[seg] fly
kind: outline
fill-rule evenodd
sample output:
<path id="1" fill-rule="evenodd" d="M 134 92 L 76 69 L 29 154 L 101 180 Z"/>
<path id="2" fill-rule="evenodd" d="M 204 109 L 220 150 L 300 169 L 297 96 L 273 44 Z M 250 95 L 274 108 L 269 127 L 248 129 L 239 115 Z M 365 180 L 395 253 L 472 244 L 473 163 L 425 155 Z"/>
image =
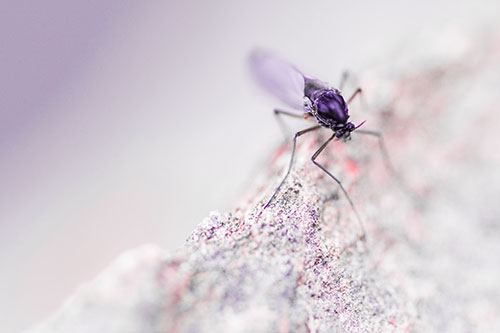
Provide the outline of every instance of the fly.
<path id="1" fill-rule="evenodd" d="M 265 210 L 274 199 L 287 178 L 291 170 L 295 153 L 297 138 L 302 135 L 319 129 L 323 127 L 330 129 L 333 134 L 317 150 L 311 157 L 312 162 L 336 182 L 344 194 L 355 214 L 362 232 L 360 239 L 364 240 L 366 235 L 362 220 L 352 200 L 340 180 L 315 160 L 332 140 L 340 140 L 344 142 L 350 140 L 352 131 L 378 137 L 384 159 L 389 169 L 393 170 L 380 132 L 358 129 L 364 122 L 357 125 L 349 121 L 349 113 L 348 106 L 362 91 L 359 87 L 346 102 L 340 90 L 332 87 L 320 80 L 305 75 L 293 65 L 270 53 L 262 51 L 255 51 L 250 58 L 250 64 L 253 72 L 261 85 L 298 112 L 292 112 L 274 108 L 274 113 L 278 116 L 284 115 L 293 117 L 306 119 L 312 117 L 317 121 L 317 125 L 311 127 L 295 133 L 294 137 L 290 162 L 286 174 L 267 203 L 264 207 Z M 344 74 L 340 86 L 341 88 L 346 78 Z"/>

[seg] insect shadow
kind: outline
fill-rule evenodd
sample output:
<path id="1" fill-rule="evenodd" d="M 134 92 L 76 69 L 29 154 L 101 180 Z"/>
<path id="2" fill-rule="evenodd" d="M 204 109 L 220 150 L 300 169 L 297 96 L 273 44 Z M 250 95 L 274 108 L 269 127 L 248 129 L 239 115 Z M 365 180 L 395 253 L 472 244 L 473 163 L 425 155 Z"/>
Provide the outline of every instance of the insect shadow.
<path id="1" fill-rule="evenodd" d="M 377 137 L 384 162 L 391 173 L 396 174 L 391 162 L 381 133 L 377 131 L 360 129 L 364 122 L 356 125 L 348 121 L 350 116 L 348 106 L 354 99 L 362 93 L 362 88 L 357 88 L 346 101 L 341 92 L 347 77 L 347 73 L 343 73 L 339 89 L 331 87 L 325 82 L 305 75 L 293 65 L 271 53 L 263 51 L 254 51 L 250 57 L 250 64 L 255 77 L 261 85 L 296 111 L 295 112 L 279 109 L 274 109 L 274 114 L 279 118 L 283 116 L 313 120 L 317 121 L 315 125 L 294 133 L 290 161 L 285 175 L 271 197 L 263 208 L 263 211 L 272 203 L 291 171 L 295 155 L 297 138 L 303 135 L 317 130 L 323 127 L 331 130 L 331 135 L 315 152 L 311 157 L 311 162 L 323 171 L 336 182 L 348 201 L 357 219 L 361 232 L 358 239 L 364 241 L 366 237 L 366 233 L 362 219 L 348 193 L 339 179 L 316 160 L 331 141 L 339 141 L 346 142 L 350 140 L 352 132 Z"/>

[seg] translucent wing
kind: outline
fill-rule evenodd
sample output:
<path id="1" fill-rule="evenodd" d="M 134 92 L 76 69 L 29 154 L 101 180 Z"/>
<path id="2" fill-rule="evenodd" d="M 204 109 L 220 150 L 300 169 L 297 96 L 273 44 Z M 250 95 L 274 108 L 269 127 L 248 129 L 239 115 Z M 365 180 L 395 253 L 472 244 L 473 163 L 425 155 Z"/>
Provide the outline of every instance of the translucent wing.
<path id="1" fill-rule="evenodd" d="M 253 52 L 250 57 L 250 65 L 253 73 L 259 83 L 282 101 L 292 107 L 299 110 L 303 110 L 304 101 L 303 100 L 305 83 L 307 79 L 296 67 L 273 54 L 265 51 L 258 50 Z"/>

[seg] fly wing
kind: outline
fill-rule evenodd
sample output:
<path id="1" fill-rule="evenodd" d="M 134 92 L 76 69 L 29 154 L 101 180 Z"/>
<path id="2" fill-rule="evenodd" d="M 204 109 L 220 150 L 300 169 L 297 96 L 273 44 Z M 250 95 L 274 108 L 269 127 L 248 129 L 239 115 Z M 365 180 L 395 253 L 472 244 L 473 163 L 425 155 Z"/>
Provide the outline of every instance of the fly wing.
<path id="1" fill-rule="evenodd" d="M 304 90 L 306 77 L 294 66 L 271 53 L 259 50 L 253 52 L 250 56 L 250 65 L 253 73 L 258 82 L 265 88 L 285 103 L 298 110 L 304 110 Z"/>

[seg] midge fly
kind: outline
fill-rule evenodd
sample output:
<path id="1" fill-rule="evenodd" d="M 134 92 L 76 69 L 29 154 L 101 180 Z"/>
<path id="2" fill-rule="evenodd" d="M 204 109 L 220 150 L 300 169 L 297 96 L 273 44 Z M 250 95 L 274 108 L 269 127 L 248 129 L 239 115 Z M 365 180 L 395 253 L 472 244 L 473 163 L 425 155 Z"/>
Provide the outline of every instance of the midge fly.
<path id="1" fill-rule="evenodd" d="M 365 232 L 361 218 L 353 202 L 339 179 L 315 160 L 332 140 L 349 141 L 353 130 L 357 133 L 370 135 L 378 137 L 383 156 L 389 168 L 392 170 L 380 132 L 357 129 L 365 122 L 356 125 L 349 121 L 348 105 L 362 90 L 358 88 L 346 102 L 340 90 L 329 86 L 325 82 L 306 76 L 294 66 L 272 54 L 262 51 L 256 51 L 251 54 L 250 61 L 251 67 L 260 84 L 292 108 L 301 112 L 291 112 L 278 109 L 274 109 L 274 113 L 278 116 L 283 115 L 306 119 L 314 117 L 318 124 L 294 134 L 291 157 L 287 172 L 264 208 L 265 210 L 273 200 L 291 171 L 295 152 L 297 138 L 304 134 L 317 130 L 322 127 L 328 128 L 333 132 L 329 139 L 321 145 L 311 158 L 312 162 L 321 169 L 338 184 L 347 199 L 357 218 L 362 232 L 360 239 L 365 239 Z M 339 86 L 341 89 L 345 79 L 345 74 Z"/>

